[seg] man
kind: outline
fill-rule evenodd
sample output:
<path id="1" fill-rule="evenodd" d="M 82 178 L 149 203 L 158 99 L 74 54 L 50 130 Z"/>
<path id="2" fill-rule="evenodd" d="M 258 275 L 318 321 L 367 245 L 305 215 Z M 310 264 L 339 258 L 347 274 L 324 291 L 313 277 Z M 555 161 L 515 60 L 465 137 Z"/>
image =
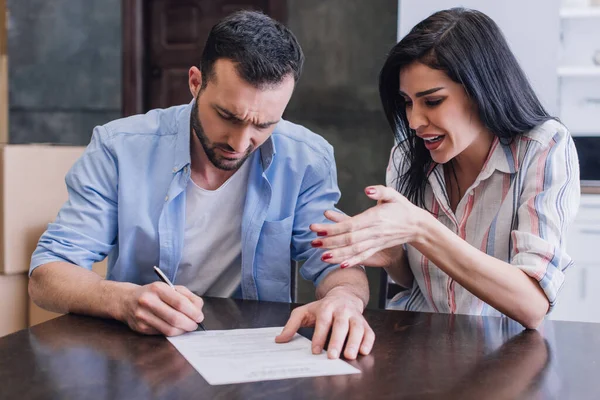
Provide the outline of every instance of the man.
<path id="1" fill-rule="evenodd" d="M 42 307 L 59 312 L 71 312 L 118 319 L 140 333 L 174 335 L 195 330 L 203 318 L 201 295 L 224 296 L 272 301 L 290 301 L 290 259 L 306 260 L 300 274 L 315 283 L 318 301 L 296 309 L 277 341 L 288 341 L 300 326 L 315 325 L 313 353 L 320 353 L 331 328 L 328 357 L 337 358 L 347 337 L 345 357 L 351 359 L 370 352 L 375 336 L 361 314 L 369 297 L 366 275 L 360 268 L 339 269 L 321 261 L 322 251 L 311 247 L 310 223 L 325 221 L 323 211 L 333 208 L 339 197 L 333 151 L 325 140 L 306 129 L 281 119 L 302 69 L 303 53 L 293 34 L 281 24 L 258 12 L 237 12 L 214 26 L 207 40 L 200 66 L 189 69 L 189 88 L 195 100 L 188 104 L 119 120 L 95 128 L 90 145 L 65 177 L 70 198 L 42 236 L 31 259 L 29 292 L 33 300 Z M 91 264 L 109 256 L 107 280 L 90 271 Z M 157 264 L 177 285 L 175 291 L 155 278 L 152 267 Z"/>

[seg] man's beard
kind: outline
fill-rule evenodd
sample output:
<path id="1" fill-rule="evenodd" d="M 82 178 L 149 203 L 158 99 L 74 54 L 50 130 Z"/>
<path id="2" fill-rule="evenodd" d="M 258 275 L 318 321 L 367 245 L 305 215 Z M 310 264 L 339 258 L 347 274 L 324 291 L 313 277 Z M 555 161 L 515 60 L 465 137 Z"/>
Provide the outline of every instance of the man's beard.
<path id="1" fill-rule="evenodd" d="M 218 169 L 229 171 L 234 171 L 240 168 L 254 150 L 254 147 L 251 143 L 242 158 L 231 159 L 218 155 L 215 150 L 218 148 L 228 151 L 234 152 L 235 150 L 225 143 L 211 143 L 209 139 L 206 136 L 203 128 L 199 119 L 198 106 L 198 98 L 197 98 L 192 108 L 190 122 L 191 128 L 198 138 L 210 162 Z"/>

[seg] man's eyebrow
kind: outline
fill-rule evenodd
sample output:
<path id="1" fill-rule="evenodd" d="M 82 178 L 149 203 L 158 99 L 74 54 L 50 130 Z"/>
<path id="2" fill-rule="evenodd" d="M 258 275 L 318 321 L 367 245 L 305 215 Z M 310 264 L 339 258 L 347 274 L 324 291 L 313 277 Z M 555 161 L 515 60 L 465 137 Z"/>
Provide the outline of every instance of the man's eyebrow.
<path id="1" fill-rule="evenodd" d="M 225 116 L 238 122 L 245 122 L 234 113 L 220 106 L 214 104 L 214 108 L 218 110 L 221 113 L 225 115 Z M 279 122 L 279 120 L 275 120 L 277 121 L 270 121 L 262 123 L 257 124 L 253 124 L 256 126 L 260 128 L 266 128 Z"/>
<path id="2" fill-rule="evenodd" d="M 243 121 L 242 119 L 236 116 L 236 114 L 224 108 L 217 105 L 212 106 L 218 111 L 223 114 L 229 118 L 233 119 L 237 121 Z"/>
<path id="3" fill-rule="evenodd" d="M 278 120 L 276 121 L 270 121 L 263 123 L 256 124 L 254 125 L 260 128 L 268 128 L 268 127 L 276 124 L 280 121 Z"/>

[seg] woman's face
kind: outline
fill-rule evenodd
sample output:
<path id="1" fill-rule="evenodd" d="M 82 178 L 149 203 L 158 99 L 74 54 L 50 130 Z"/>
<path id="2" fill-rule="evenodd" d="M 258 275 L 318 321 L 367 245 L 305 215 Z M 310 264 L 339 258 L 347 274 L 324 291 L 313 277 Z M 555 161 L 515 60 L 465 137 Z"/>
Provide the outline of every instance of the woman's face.
<path id="1" fill-rule="evenodd" d="M 425 146 L 430 152 L 433 160 L 437 163 L 443 164 L 457 157 L 459 162 L 461 158 L 485 159 L 491 143 L 492 136 L 483 125 L 478 117 L 476 105 L 469 99 L 463 86 L 453 81 L 442 71 L 431 68 L 421 63 L 416 62 L 407 66 L 400 71 L 400 94 L 404 97 L 407 118 L 411 129 L 415 130 L 418 137 L 424 140 Z"/>

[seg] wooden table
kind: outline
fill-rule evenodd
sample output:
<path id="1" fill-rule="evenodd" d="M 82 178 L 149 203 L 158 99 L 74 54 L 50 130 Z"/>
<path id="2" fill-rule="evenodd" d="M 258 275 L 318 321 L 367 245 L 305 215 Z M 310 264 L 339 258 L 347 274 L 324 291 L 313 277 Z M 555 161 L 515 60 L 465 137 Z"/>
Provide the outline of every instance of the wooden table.
<path id="1" fill-rule="evenodd" d="M 378 337 L 372 354 L 350 363 L 363 372 L 357 375 L 294 379 L 211 387 L 163 337 L 148 337 L 136 334 L 119 322 L 87 317 L 68 315 L 0 339 L 0 399 L 143 399 L 159 398 L 180 399 L 314 399 L 321 398 L 344 399 L 454 398 L 461 399 L 565 398 L 573 399 L 600 398 L 600 324 L 546 321 L 539 331 L 523 331 L 518 324 L 504 318 L 489 318 L 392 311 L 367 310 L 365 314 Z M 205 308 L 207 329 L 218 329 L 283 326 L 294 305 L 207 298 Z"/>

